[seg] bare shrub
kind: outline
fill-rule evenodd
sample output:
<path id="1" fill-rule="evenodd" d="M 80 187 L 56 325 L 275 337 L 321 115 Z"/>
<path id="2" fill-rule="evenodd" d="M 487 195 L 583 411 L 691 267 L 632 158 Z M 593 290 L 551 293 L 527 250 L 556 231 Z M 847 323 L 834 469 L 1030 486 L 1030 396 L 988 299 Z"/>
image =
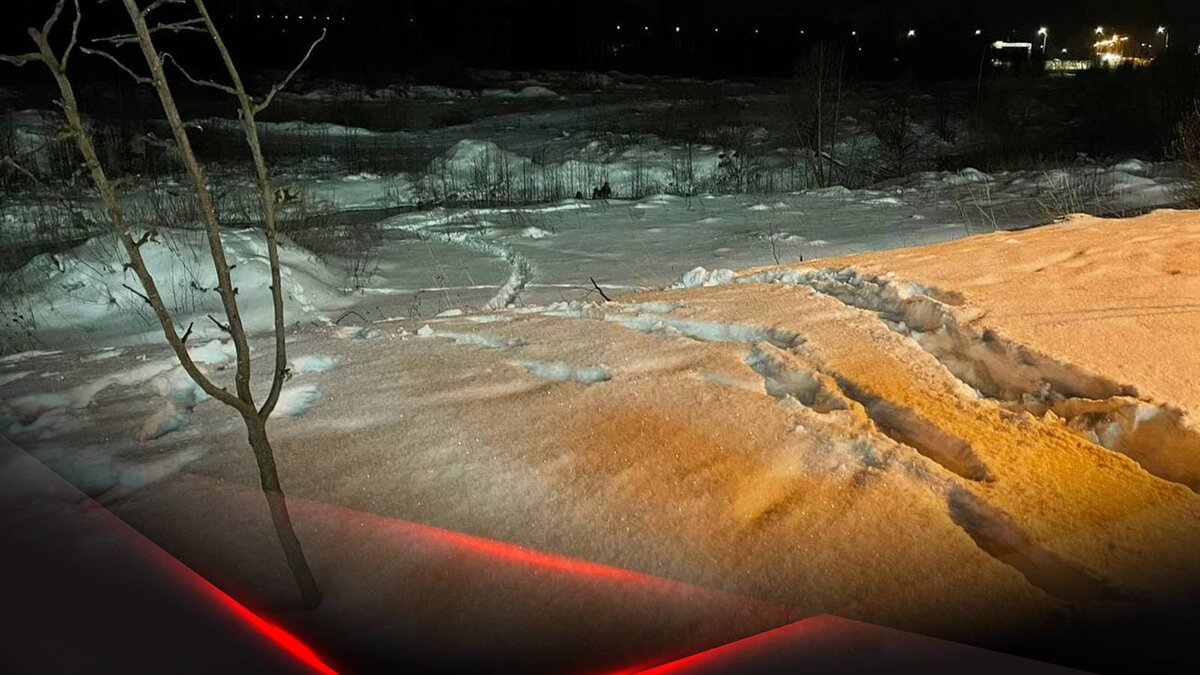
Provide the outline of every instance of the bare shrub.
<path id="1" fill-rule="evenodd" d="M 846 60 L 842 47 L 826 42 L 819 42 L 809 52 L 798 64 L 792 82 L 789 98 L 789 110 L 798 141 L 809 153 L 810 168 L 816 184 L 828 188 L 836 183 L 840 167 L 838 156 L 838 142 L 842 131 L 843 115 L 842 107 L 846 96 Z"/>
<path id="2" fill-rule="evenodd" d="M 1179 199 L 1191 208 L 1200 208 L 1200 99 L 1194 103 L 1192 108 L 1176 126 L 1175 135 L 1171 148 L 1171 155 L 1182 165 L 1187 184 L 1180 189 Z"/>
<path id="3" fill-rule="evenodd" d="M 924 150 L 920 130 L 916 125 L 910 103 L 906 97 L 892 102 L 877 116 L 872 125 L 872 129 L 879 142 L 880 178 L 890 178 L 904 176 L 912 172 L 922 158 Z"/>

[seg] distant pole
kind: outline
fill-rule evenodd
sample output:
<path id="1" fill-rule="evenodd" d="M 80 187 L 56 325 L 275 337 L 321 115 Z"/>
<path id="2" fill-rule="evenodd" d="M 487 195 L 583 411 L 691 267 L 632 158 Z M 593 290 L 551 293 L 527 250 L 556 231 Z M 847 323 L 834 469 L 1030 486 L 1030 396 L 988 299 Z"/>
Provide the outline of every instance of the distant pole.
<path id="1" fill-rule="evenodd" d="M 981 99 L 983 78 L 988 48 L 987 40 L 983 37 L 979 37 L 982 44 L 977 84 L 977 104 Z M 979 36 L 982 35 L 981 31 L 977 30 L 975 35 Z"/>

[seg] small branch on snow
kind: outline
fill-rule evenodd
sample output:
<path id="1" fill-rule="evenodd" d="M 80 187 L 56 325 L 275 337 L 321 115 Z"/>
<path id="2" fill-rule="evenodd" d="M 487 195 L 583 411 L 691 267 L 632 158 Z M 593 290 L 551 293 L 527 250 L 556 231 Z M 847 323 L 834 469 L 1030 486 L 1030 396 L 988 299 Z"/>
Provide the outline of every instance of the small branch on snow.
<path id="1" fill-rule="evenodd" d="M 357 317 L 365 323 L 369 323 L 368 319 L 356 311 L 352 310 L 346 312 L 337 319 L 334 323 L 336 325 L 340 325 L 342 321 L 352 315 Z"/>
<path id="2" fill-rule="evenodd" d="M 612 300 L 598 284 L 594 278 L 588 277 L 596 291 L 598 291 L 601 296 L 605 302 L 611 302 Z"/>

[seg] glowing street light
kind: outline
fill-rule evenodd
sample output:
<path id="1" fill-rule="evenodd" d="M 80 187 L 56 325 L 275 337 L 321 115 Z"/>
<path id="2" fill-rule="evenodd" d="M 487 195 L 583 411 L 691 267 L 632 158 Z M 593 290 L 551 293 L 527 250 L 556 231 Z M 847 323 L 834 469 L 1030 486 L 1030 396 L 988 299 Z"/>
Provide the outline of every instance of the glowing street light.
<path id="1" fill-rule="evenodd" d="M 1104 33 L 1104 29 L 1102 26 L 1098 26 L 1095 30 L 1095 34 L 1098 35 L 1102 36 Z"/>
<path id="2" fill-rule="evenodd" d="M 1159 26 L 1157 29 L 1157 35 L 1164 35 L 1164 49 L 1169 48 L 1169 30 L 1164 26 Z"/>
<path id="3" fill-rule="evenodd" d="M 907 37 L 910 38 L 915 38 L 917 34 L 915 29 L 909 29 L 907 33 Z"/>
<path id="4" fill-rule="evenodd" d="M 1048 39 L 1048 29 L 1045 27 L 1041 27 L 1038 31 L 1038 35 L 1042 37 L 1042 51 L 1044 55 L 1047 51 Z"/>
<path id="5" fill-rule="evenodd" d="M 977 29 L 974 31 L 974 35 L 976 36 L 980 36 L 982 35 L 982 31 L 981 29 Z"/>

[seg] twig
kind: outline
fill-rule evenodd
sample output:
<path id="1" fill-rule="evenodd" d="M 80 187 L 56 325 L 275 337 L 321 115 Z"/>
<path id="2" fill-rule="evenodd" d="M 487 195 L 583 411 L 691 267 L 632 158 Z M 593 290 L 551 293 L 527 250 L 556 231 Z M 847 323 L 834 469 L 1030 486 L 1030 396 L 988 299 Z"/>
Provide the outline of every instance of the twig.
<path id="1" fill-rule="evenodd" d="M 145 17 L 160 7 L 165 5 L 180 4 L 184 4 L 185 0 L 156 0 L 141 11 L 141 15 Z"/>
<path id="2" fill-rule="evenodd" d="M 66 70 L 69 59 L 77 44 L 78 31 L 81 21 L 82 15 L 79 4 L 79 0 L 74 0 L 75 17 L 73 21 L 70 40 L 61 58 L 61 69 Z"/>
<path id="3" fill-rule="evenodd" d="M 607 302 L 611 302 L 611 299 L 592 277 L 588 277 L 596 291 L 598 291 L 602 298 Z"/>
<path id="4" fill-rule="evenodd" d="M 153 85 L 153 79 L 139 75 L 113 55 L 105 51 L 81 46 L 80 51 L 85 54 L 102 57 L 107 59 L 113 63 L 127 74 L 138 84 Z"/>
<path id="5" fill-rule="evenodd" d="M 369 323 L 368 319 L 356 311 L 350 310 L 341 315 L 334 323 L 336 325 L 340 325 L 343 320 L 352 315 L 356 316 L 360 319 L 365 323 Z"/>
<path id="6" fill-rule="evenodd" d="M 210 88 L 232 95 L 237 95 L 236 89 L 227 85 L 224 85 L 211 80 L 201 80 L 194 77 L 184 69 L 182 65 L 169 53 L 163 53 L 162 57 L 163 61 L 172 63 L 179 72 L 190 82 L 196 85 Z"/>
<path id="7" fill-rule="evenodd" d="M 141 292 L 138 291 L 132 287 L 127 284 L 121 284 L 125 289 L 136 295 L 143 300 L 149 305 L 153 305 L 149 297 Z"/>
<path id="8" fill-rule="evenodd" d="M 181 343 L 186 344 L 193 331 L 194 322 L 190 322 L 186 330 L 181 338 Z"/>
<path id="9" fill-rule="evenodd" d="M 147 28 L 150 34 L 165 31 L 175 33 L 187 32 L 208 33 L 202 26 L 204 19 L 194 18 L 182 21 L 155 25 Z M 93 43 L 106 43 L 115 46 L 120 46 L 138 43 L 138 36 L 134 33 L 129 33 L 94 39 Z"/>
<path id="10" fill-rule="evenodd" d="M 4 55 L 0 54 L 0 61 L 11 64 L 15 66 L 20 67 L 35 61 L 42 61 L 43 59 L 39 53 L 30 53 L 15 55 Z"/>
<path id="11" fill-rule="evenodd" d="M 216 319 L 213 315 L 210 314 L 206 317 L 211 321 L 222 331 L 228 334 L 233 335 L 229 325 L 221 323 L 220 321 Z"/>

